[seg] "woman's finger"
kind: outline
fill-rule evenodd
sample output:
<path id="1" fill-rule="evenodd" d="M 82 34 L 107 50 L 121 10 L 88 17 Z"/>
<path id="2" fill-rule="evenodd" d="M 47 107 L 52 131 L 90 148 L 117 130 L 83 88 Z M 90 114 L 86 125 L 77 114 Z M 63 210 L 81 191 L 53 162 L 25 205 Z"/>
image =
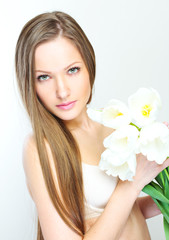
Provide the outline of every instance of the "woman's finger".
<path id="1" fill-rule="evenodd" d="M 169 158 L 167 158 L 162 165 L 162 170 L 161 171 L 168 167 L 169 167 Z"/>

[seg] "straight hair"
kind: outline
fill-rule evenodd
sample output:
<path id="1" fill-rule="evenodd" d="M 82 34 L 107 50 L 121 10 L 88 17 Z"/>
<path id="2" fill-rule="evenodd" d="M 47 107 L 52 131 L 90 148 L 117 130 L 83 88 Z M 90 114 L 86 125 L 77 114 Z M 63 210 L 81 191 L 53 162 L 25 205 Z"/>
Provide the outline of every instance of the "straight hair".
<path id="1" fill-rule="evenodd" d="M 75 232 L 81 236 L 85 235 L 84 212 L 84 197 L 82 171 L 80 151 L 76 142 L 71 133 L 65 125 L 62 120 L 47 110 L 38 97 L 35 88 L 35 70 L 34 72 L 35 60 L 34 58 L 36 47 L 45 42 L 53 40 L 60 36 L 70 40 L 77 48 L 83 59 L 89 74 L 91 90 L 93 86 L 95 77 L 95 56 L 93 48 L 91 44 L 83 31 L 76 21 L 69 15 L 63 12 L 56 11 L 54 12 L 40 14 L 29 21 L 23 28 L 18 39 L 16 47 L 15 60 L 16 76 L 19 89 L 23 103 L 28 113 L 32 126 L 41 167 L 47 190 L 51 200 L 56 210 L 66 224 Z M 45 141 L 49 144 L 52 154 L 60 192 L 62 197 L 60 198 L 52 173 L 51 168 L 46 149 Z M 38 240 L 43 240 L 42 231 L 38 220 Z M 88 102 L 88 104 L 91 100 L 92 94 L 92 89 Z"/>

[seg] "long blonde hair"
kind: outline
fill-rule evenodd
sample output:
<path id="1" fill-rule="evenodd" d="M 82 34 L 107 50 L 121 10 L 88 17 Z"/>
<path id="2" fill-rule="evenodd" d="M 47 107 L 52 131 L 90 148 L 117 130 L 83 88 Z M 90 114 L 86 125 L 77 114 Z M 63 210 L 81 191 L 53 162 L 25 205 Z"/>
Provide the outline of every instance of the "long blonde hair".
<path id="1" fill-rule="evenodd" d="M 23 28 L 19 37 L 16 47 L 15 61 L 16 75 L 20 93 L 25 107 L 29 115 L 34 133 L 41 166 L 47 190 L 54 206 L 57 211 L 66 224 L 77 233 L 82 236 L 85 234 L 84 217 L 84 201 L 83 184 L 81 164 L 80 153 L 77 144 L 75 140 L 70 132 L 61 120 L 47 110 L 38 98 L 35 89 L 34 56 L 35 51 L 38 45 L 51 40 L 59 36 L 62 36 L 72 41 L 72 43 L 76 46 L 82 57 L 89 73 L 91 88 L 93 87 L 95 76 L 95 56 L 93 48 L 82 29 L 74 19 L 66 13 L 56 11 L 54 12 L 41 14 L 30 20 Z M 51 149 L 54 161 L 59 187 L 63 201 L 61 201 L 52 176 L 51 168 L 45 146 L 44 139 L 46 139 Z M 38 240 L 43 240 L 42 231 L 38 222 Z M 88 102 L 89 103 L 91 101 L 92 91 Z"/>

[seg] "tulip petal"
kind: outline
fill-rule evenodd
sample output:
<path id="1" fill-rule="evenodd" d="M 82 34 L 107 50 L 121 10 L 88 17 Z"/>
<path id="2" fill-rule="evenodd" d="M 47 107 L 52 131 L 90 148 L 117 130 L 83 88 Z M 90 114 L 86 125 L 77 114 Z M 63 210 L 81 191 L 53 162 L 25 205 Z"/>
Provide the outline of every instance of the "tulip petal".
<path id="1" fill-rule="evenodd" d="M 146 156 L 149 161 L 155 161 L 159 164 L 162 164 L 166 159 L 169 155 L 169 129 L 163 123 L 155 122 L 142 128 L 140 132 L 139 145 L 139 149 L 142 154 Z"/>
<path id="2" fill-rule="evenodd" d="M 140 88 L 139 90 L 128 98 L 128 102 L 130 111 L 132 116 L 138 125 L 143 126 L 147 125 L 153 122 L 157 119 L 158 114 L 161 108 L 161 101 L 160 97 L 158 93 L 155 89 Z"/>

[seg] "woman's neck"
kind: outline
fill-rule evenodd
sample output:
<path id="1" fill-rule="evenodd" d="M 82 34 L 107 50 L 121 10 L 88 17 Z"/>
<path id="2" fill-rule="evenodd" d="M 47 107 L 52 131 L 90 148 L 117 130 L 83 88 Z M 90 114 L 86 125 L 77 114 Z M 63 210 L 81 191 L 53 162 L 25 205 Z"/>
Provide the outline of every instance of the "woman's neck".
<path id="1" fill-rule="evenodd" d="M 77 117 L 71 120 L 65 121 L 64 122 L 67 127 L 72 133 L 72 131 L 81 130 L 79 129 L 89 131 L 93 126 L 93 122 L 88 116 L 86 112 L 86 109 L 84 109 L 82 113 Z"/>

